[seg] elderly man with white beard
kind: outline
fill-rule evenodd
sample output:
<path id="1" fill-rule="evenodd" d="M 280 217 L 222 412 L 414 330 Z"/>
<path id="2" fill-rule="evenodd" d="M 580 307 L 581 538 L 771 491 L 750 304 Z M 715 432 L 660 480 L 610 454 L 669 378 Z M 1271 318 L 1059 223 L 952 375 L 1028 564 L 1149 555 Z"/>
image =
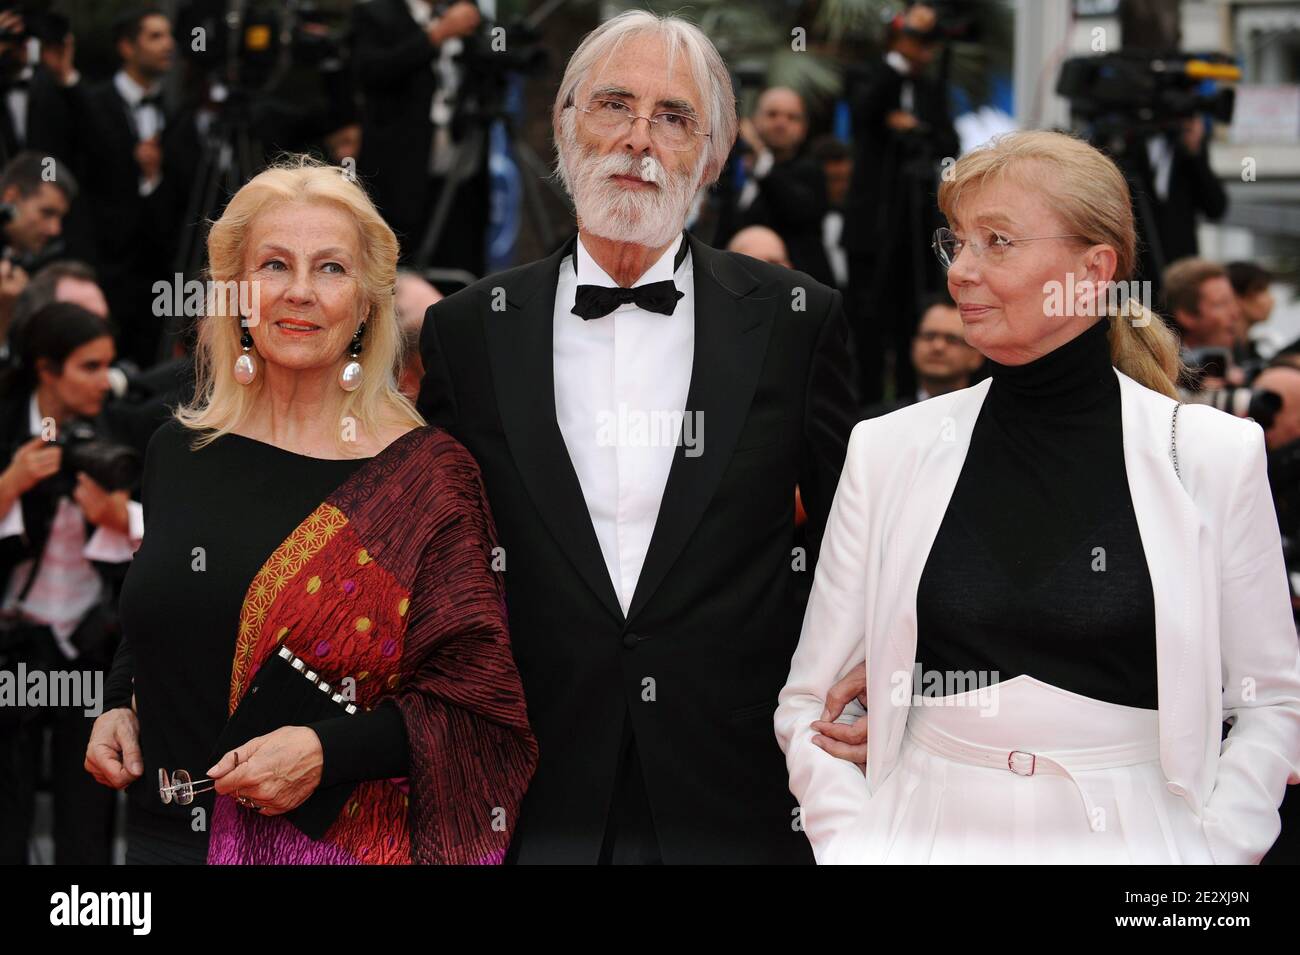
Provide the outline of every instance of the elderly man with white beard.
<path id="1" fill-rule="evenodd" d="M 541 761 L 521 811 L 509 859 L 522 863 L 792 863 L 812 861 L 772 726 L 777 697 L 799 634 L 803 603 L 853 421 L 841 296 L 801 273 L 708 247 L 682 231 L 694 197 L 716 180 L 737 134 L 735 101 L 726 65 L 702 31 L 682 19 L 632 11 L 607 21 L 583 40 L 568 65 L 552 110 L 560 177 L 576 203 L 578 233 L 548 258 L 492 276 L 430 307 L 420 337 L 425 369 L 419 404 L 427 420 L 452 432 L 477 458 L 502 545 L 490 558 L 504 577 L 513 645 Z M 796 489 L 808 516 L 805 539 L 795 537 Z"/>

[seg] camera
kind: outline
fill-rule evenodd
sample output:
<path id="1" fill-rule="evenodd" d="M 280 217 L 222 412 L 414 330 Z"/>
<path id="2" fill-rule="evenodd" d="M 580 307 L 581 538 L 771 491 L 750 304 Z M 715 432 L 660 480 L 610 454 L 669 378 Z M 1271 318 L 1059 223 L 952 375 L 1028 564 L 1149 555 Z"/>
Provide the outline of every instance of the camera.
<path id="1" fill-rule="evenodd" d="M 83 472 L 108 491 L 129 489 L 137 483 L 142 469 L 141 456 L 136 449 L 99 434 L 89 421 L 73 421 L 60 427 L 54 443 L 62 448 L 61 466 L 58 479 L 75 484 L 77 472 Z"/>
<path id="2" fill-rule="evenodd" d="M 68 18 L 59 14 L 29 9 L 20 4 L 3 8 L 3 12 L 15 14 L 23 18 L 23 27 L 22 31 L 0 30 L 0 43 L 22 43 L 35 36 L 42 44 L 55 45 L 61 44 L 71 30 Z"/>
<path id="3" fill-rule="evenodd" d="M 1155 131 L 1167 129 L 1192 116 L 1204 113 L 1225 124 L 1231 122 L 1236 93 L 1229 86 L 1207 91 L 1206 81 L 1232 82 L 1240 79 L 1241 72 L 1229 56 L 1215 52 L 1196 53 L 1182 52 L 1152 53 L 1136 51 L 1124 51 L 1093 56 L 1072 57 L 1063 63 L 1055 91 L 1070 102 L 1072 114 L 1091 125 L 1097 137 L 1132 131 Z"/>

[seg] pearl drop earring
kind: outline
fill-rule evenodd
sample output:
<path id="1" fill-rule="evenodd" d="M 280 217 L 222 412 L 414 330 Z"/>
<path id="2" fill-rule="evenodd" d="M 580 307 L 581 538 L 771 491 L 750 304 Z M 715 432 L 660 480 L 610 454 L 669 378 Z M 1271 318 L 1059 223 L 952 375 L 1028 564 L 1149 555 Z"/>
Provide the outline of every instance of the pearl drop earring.
<path id="1" fill-rule="evenodd" d="M 240 323 L 242 331 L 241 336 L 241 344 L 243 352 L 236 360 L 234 368 L 234 377 L 239 384 L 246 386 L 252 383 L 256 376 L 257 368 L 251 353 L 253 342 L 251 335 L 248 329 L 248 320 L 241 317 Z"/>
<path id="2" fill-rule="evenodd" d="M 340 371 L 339 378 L 339 384 L 342 389 L 349 392 L 355 391 L 361 384 L 363 370 L 358 358 L 362 350 L 362 345 L 361 341 L 366 323 L 363 321 L 356 330 L 350 345 L 350 358 Z"/>

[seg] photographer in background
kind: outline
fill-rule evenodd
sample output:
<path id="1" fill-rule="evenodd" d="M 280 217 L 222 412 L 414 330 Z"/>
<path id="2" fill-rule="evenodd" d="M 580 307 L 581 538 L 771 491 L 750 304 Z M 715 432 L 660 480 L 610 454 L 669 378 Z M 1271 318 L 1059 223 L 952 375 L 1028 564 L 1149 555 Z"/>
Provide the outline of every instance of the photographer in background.
<path id="1" fill-rule="evenodd" d="M 957 156 L 960 142 L 950 119 L 945 86 L 927 71 L 941 50 L 943 32 L 934 7 L 915 3 L 889 25 L 888 51 L 851 97 L 855 151 L 842 243 L 848 255 L 850 291 L 848 313 L 853 330 L 858 369 L 859 401 L 866 406 L 880 401 L 884 393 L 885 350 L 893 350 L 895 396 L 914 393 L 917 381 L 907 355 L 924 296 L 943 286 L 929 243 L 934 229 L 940 225 L 935 197 L 941 160 Z"/>
<path id="2" fill-rule="evenodd" d="M 1240 319 L 1234 346 L 1234 358 L 1239 364 L 1258 363 L 1261 359 L 1256 345 L 1250 336 L 1250 329 L 1267 321 L 1275 305 L 1274 297 L 1271 291 L 1272 276 L 1269 271 L 1251 262 L 1235 261 L 1226 266 L 1228 277 L 1236 297 Z"/>
<path id="3" fill-rule="evenodd" d="M 822 222 L 827 210 L 827 190 L 823 168 L 805 149 L 809 124 L 804 99 L 793 89 L 775 87 L 766 89 L 759 96 L 752 116 L 741 120 L 731 163 L 739 161 L 743 169 L 743 185 L 737 190 L 734 185 L 724 194 L 717 232 L 711 245 L 724 249 L 738 233 L 750 226 L 763 226 L 778 234 L 788 254 L 790 267 L 806 272 L 821 283 L 834 286 L 834 279 L 822 240 Z"/>
<path id="4" fill-rule="evenodd" d="M 1203 259 L 1186 257 L 1172 264 L 1163 273 L 1163 299 L 1165 313 L 1176 325 L 1181 337 L 1181 355 L 1185 370 L 1178 387 L 1184 401 L 1209 405 L 1240 417 L 1252 417 L 1266 429 L 1278 407 L 1277 395 L 1250 389 L 1247 371 L 1234 361 L 1233 354 L 1241 321 L 1237 299 L 1224 266 Z"/>
<path id="5" fill-rule="evenodd" d="M 142 8 L 116 19 L 113 28 L 114 45 L 121 65 L 112 78 L 82 91 L 77 101 L 81 130 L 79 163 L 93 227 L 96 250 L 95 265 L 119 331 L 118 352 L 144 369 L 157 362 L 163 321 L 152 314 L 153 282 L 173 279 L 173 261 L 198 160 L 198 139 L 192 112 L 168 109 L 163 102 L 163 80 L 174 66 L 176 46 L 169 18 L 157 8 Z"/>
<path id="6" fill-rule="evenodd" d="M 0 580 L 4 580 L 0 618 L 0 665 L 14 672 L 20 662 L 28 670 L 102 672 L 110 662 L 118 637 L 114 599 L 124 569 L 144 532 L 140 505 L 129 503 L 127 487 L 138 479 L 139 455 L 103 437 L 90 423 L 100 417 L 109 389 L 108 369 L 114 357 L 113 340 L 103 319 L 72 303 L 54 303 L 37 312 L 26 325 L 15 361 L 0 379 L 0 442 L 11 451 L 8 465 L 0 475 Z M 97 786 L 82 770 L 93 717 L 85 716 L 85 706 L 6 707 L 0 715 L 0 861 L 12 864 L 26 862 L 45 730 L 51 731 L 55 864 L 106 864 L 109 858 L 114 794 Z"/>
<path id="7" fill-rule="evenodd" d="M 359 89 L 364 98 L 357 172 L 370 188 L 377 207 L 400 240 L 404 262 L 416 251 L 437 200 L 440 180 L 447 175 L 453 139 L 452 122 L 461 73 L 456 61 L 466 39 L 477 31 L 481 18 L 476 5 L 465 1 L 437 5 L 426 0 L 372 0 L 354 7 L 353 54 Z M 482 274 L 482 240 L 472 250 L 477 261 L 464 265 L 476 274 Z M 486 204 L 480 216 L 462 217 L 453 212 L 452 221 L 472 225 L 486 216 Z M 442 245 L 470 246 L 463 234 Z M 448 255 L 434 252 L 440 264 L 451 265 Z"/>
<path id="8" fill-rule="evenodd" d="M 28 283 L 29 273 L 22 263 L 39 263 L 42 254 L 61 234 L 63 220 L 77 194 L 78 186 L 70 170 L 57 159 L 32 152 L 22 152 L 8 162 L 0 173 L 0 234 L 3 247 L 0 251 L 0 341 L 6 337 L 16 300 Z"/>
<path id="9" fill-rule="evenodd" d="M 1139 208 L 1148 207 L 1154 223 L 1139 215 L 1141 276 L 1159 281 L 1161 270 L 1180 260 L 1198 255 L 1197 223 L 1200 216 L 1216 222 L 1224 216 L 1228 201 L 1224 188 L 1210 167 L 1205 120 L 1200 114 L 1183 119 L 1161 132 L 1147 135 L 1129 144 L 1119 161 L 1134 192 Z"/>

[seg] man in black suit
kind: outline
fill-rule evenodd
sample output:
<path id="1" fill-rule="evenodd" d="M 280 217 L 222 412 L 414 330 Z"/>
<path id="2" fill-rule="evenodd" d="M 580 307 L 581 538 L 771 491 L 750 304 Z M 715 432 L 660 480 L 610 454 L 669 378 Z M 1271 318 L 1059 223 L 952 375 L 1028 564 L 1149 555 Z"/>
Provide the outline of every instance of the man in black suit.
<path id="1" fill-rule="evenodd" d="M 29 276 L 23 265 L 37 262 L 61 233 L 63 220 L 77 195 L 78 186 L 67 166 L 52 157 L 28 151 L 15 156 L 0 170 L 0 206 L 3 224 L 0 228 L 0 341 L 7 337 L 17 300 L 28 284 Z"/>
<path id="2" fill-rule="evenodd" d="M 740 230 L 757 224 L 772 229 L 783 240 L 793 267 L 809 274 L 823 284 L 835 285 L 823 242 L 822 223 L 828 208 L 825 178 L 820 163 L 805 151 L 808 124 L 804 100 L 795 90 L 776 86 L 761 93 L 752 117 L 741 123 L 738 150 L 745 173 L 743 185 L 727 190 L 713 246 L 724 248 Z"/>
<path id="3" fill-rule="evenodd" d="M 417 0 L 373 0 L 354 8 L 353 53 L 359 87 L 364 99 L 358 173 L 401 243 L 403 262 L 408 261 L 419 245 L 447 170 L 440 163 L 450 158 L 459 67 L 455 55 L 481 22 L 477 7 L 466 0 L 445 4 Z M 487 221 L 486 193 L 482 194 L 481 210 L 462 206 L 464 214 L 451 219 L 458 224 L 457 234 L 438 249 L 438 264 L 464 266 L 477 274 L 482 272 L 482 229 L 476 224 Z M 468 238 L 463 231 L 466 224 L 474 224 L 474 238 Z M 456 259 L 452 253 L 457 251 L 469 257 Z"/>
<path id="4" fill-rule="evenodd" d="M 1201 215 L 1211 221 L 1219 221 L 1227 211 L 1228 199 L 1224 188 L 1210 166 L 1204 118 L 1198 115 L 1177 122 L 1163 131 L 1148 136 L 1130 136 L 1117 160 L 1130 183 L 1139 231 L 1140 278 L 1151 282 L 1154 296 L 1161 292 L 1163 271 L 1177 260 L 1198 257 L 1197 225 Z"/>
<path id="5" fill-rule="evenodd" d="M 734 100 L 725 64 L 702 32 L 684 21 L 634 10 L 608 21 L 582 41 L 567 68 L 552 113 L 563 181 L 575 199 L 580 233 L 548 258 L 488 278 L 430 307 L 420 341 L 426 371 L 418 404 L 429 421 L 449 429 L 479 461 L 502 546 L 513 645 L 541 755 L 510 853 L 519 863 L 768 863 L 812 861 L 772 727 L 775 706 L 800 629 L 799 580 L 811 572 L 853 421 L 840 294 L 799 273 L 710 248 L 682 231 L 695 194 L 715 180 L 736 135 Z M 793 548 L 796 486 L 810 518 L 808 553 Z M 667 42 L 676 43 L 678 69 L 669 72 Z"/>
<path id="6" fill-rule="evenodd" d="M 68 89 L 80 79 L 73 65 L 73 40 L 64 17 L 46 14 L 28 23 L 18 9 L 0 11 L 0 51 L 0 163 L 7 162 L 24 149 L 36 150 L 65 159 L 70 157 L 74 123 Z M 30 33 L 40 40 L 40 61 L 29 63 L 26 38 Z"/>
<path id="7" fill-rule="evenodd" d="M 164 317 L 152 315 L 154 281 L 173 281 L 173 257 L 178 244 L 200 149 L 192 115 L 167 109 L 162 100 L 162 79 L 172 67 L 176 50 L 169 19 L 153 8 L 129 13 L 114 23 L 114 40 L 123 65 L 110 80 L 85 90 L 76 101 L 81 128 L 79 164 L 91 214 L 96 251 L 95 264 L 119 332 L 118 356 L 131 359 L 143 368 L 156 363 Z"/>
<path id="8" fill-rule="evenodd" d="M 929 247 L 931 234 L 940 224 L 935 199 L 941 161 L 958 156 L 959 142 L 949 114 L 946 89 L 927 72 L 938 51 L 937 19 L 933 7 L 915 3 L 889 27 L 888 51 L 851 96 L 856 151 L 842 241 L 849 260 L 850 304 L 857 358 L 860 398 L 865 405 L 880 400 L 884 392 L 885 350 L 892 350 L 895 358 L 894 381 L 896 396 L 914 392 L 917 382 L 906 356 L 922 299 L 942 286 L 942 277 Z"/>

